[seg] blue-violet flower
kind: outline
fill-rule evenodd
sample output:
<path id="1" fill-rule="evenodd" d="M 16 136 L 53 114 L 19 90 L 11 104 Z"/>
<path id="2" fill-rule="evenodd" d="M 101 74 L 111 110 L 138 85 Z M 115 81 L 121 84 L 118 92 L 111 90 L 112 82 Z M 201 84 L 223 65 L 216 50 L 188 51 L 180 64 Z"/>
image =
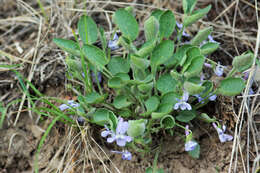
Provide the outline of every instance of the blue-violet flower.
<path id="1" fill-rule="evenodd" d="M 226 131 L 226 126 L 224 125 L 223 124 L 222 129 L 219 127 L 214 123 L 213 122 L 213 127 L 216 129 L 221 143 L 233 140 L 233 136 L 223 133 Z"/>
<path id="2" fill-rule="evenodd" d="M 63 111 L 67 109 L 70 109 L 72 106 L 72 108 L 76 108 L 80 106 L 80 104 L 75 102 L 74 100 L 68 100 L 68 103 L 67 104 L 63 104 L 59 106 L 59 108 L 62 112 Z"/>
<path id="3" fill-rule="evenodd" d="M 130 142 L 132 141 L 132 137 L 125 135 L 127 131 L 129 126 L 128 122 L 124 121 L 123 122 L 123 118 L 119 118 L 118 124 L 117 125 L 116 132 L 114 132 L 106 127 L 106 130 L 101 133 L 102 138 L 103 137 L 107 137 L 109 135 L 111 136 L 107 138 L 107 142 L 110 143 L 116 141 L 117 145 L 122 147 L 126 145 L 126 142 Z"/>
<path id="4" fill-rule="evenodd" d="M 181 23 L 176 22 L 176 24 L 180 31 L 183 27 L 183 25 Z M 189 37 L 191 36 L 183 30 L 182 36 Z"/>
<path id="5" fill-rule="evenodd" d="M 112 49 L 110 50 L 115 50 L 119 48 L 118 43 L 118 39 L 119 39 L 117 34 L 115 33 L 114 37 L 113 35 L 113 40 L 109 40 L 108 44 L 108 48 Z"/>
<path id="6" fill-rule="evenodd" d="M 187 124 L 186 127 L 185 132 L 186 138 L 185 147 L 185 151 L 191 151 L 195 149 L 198 144 L 197 142 L 192 140 L 193 139 L 187 139 L 190 137 L 188 137 L 190 134 L 189 126 Z"/>
<path id="7" fill-rule="evenodd" d="M 125 150 L 121 152 L 119 151 L 111 151 L 111 152 L 119 154 L 122 154 L 122 159 L 125 160 L 131 160 L 132 159 L 132 155 L 129 151 Z"/>
<path id="8" fill-rule="evenodd" d="M 180 108 L 182 110 L 187 110 L 185 109 L 190 110 L 192 109 L 192 108 L 190 104 L 188 103 L 187 102 L 189 97 L 189 93 L 186 91 L 184 91 L 182 98 L 183 99 L 178 99 L 179 102 L 174 105 L 174 109 L 176 110 Z"/>
<path id="9" fill-rule="evenodd" d="M 218 62 L 218 64 L 215 69 L 214 71 L 217 76 L 221 77 L 223 74 L 224 70 L 224 66 L 220 65 L 220 62 Z"/>

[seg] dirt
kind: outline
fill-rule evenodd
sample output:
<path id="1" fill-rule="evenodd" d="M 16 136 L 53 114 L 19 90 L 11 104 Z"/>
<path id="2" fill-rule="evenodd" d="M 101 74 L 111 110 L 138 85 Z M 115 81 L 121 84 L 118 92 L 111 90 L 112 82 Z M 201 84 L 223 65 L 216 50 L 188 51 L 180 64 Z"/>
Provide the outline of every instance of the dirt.
<path id="1" fill-rule="evenodd" d="M 84 133 L 80 132 L 78 127 L 71 127 L 60 122 L 57 122 L 47 138 L 39 155 L 39 172 L 54 172 L 58 170 L 71 173 L 86 172 L 117 172 L 115 165 L 122 173 L 138 173 L 143 172 L 148 166 L 152 166 L 155 154 L 155 150 L 144 156 L 133 151 L 133 159 L 130 161 L 122 161 L 121 155 L 112 153 L 111 150 L 119 150 L 112 145 L 108 145 L 100 135 L 102 128 L 87 124 L 80 128 L 85 129 Z M 195 138 L 201 147 L 201 155 L 199 159 L 192 159 L 184 150 L 184 141 L 177 132 L 173 136 L 163 133 L 163 146 L 159 156 L 158 167 L 170 173 L 178 172 L 183 173 L 223 173 L 228 172 L 232 147 L 232 142 L 220 143 L 216 131 L 211 125 L 195 121 L 192 128 Z M 33 172 L 36 155 L 36 151 L 42 136 L 52 119 L 50 118 L 44 118 L 37 121 L 37 115 L 33 114 L 32 120 L 27 111 L 23 109 L 23 111 L 15 127 L 13 124 L 19 104 L 16 104 L 9 109 L 10 113 L 4 122 L 4 126 L 0 131 L 0 173 L 26 173 Z M 66 82 L 64 61 L 59 58 L 64 55 L 57 51 L 51 40 L 54 36 L 64 37 L 70 34 L 68 37 L 72 37 L 66 23 L 60 24 L 53 22 L 50 28 L 43 26 L 43 33 L 40 37 L 44 40 L 39 45 L 38 55 L 42 57 L 40 61 L 39 66 L 34 75 L 32 82 L 40 91 L 48 96 L 56 96 L 62 98 L 67 97 L 67 90 L 64 89 Z M 232 60 L 231 56 L 238 55 L 233 46 L 238 47 L 239 53 L 254 47 L 253 41 L 242 39 L 242 37 L 255 38 L 256 34 L 256 18 L 253 8 L 242 3 L 238 6 L 245 11 L 239 13 L 236 25 L 239 29 L 236 33 L 242 40 L 236 39 L 234 44 L 230 36 L 232 29 L 228 29 L 217 26 L 215 35 L 217 41 L 221 42 L 221 50 L 212 55 L 213 60 L 220 61 L 225 65 L 230 64 Z M 14 27 L 7 25 L 0 27 L 0 48 L 15 56 L 23 56 L 28 53 L 37 38 L 38 26 L 34 24 L 23 22 Z M 235 116 L 232 107 L 231 99 L 219 97 L 216 103 L 205 108 L 206 111 L 221 119 L 229 128 L 228 133 L 231 135 L 235 125 Z M 7 71 L 0 71 L 0 81 L 8 80 L 0 84 L 0 96 L 5 105 L 16 98 L 21 98 L 22 94 L 17 80 L 13 72 Z M 21 16 L 27 14 L 26 10 L 14 1 L 4 0 L 0 8 L 0 19 L 6 19 L 15 16 Z M 216 18 L 226 7 L 223 3 L 217 3 L 213 1 L 199 1 L 199 6 L 203 7 L 209 4 L 215 5 L 205 21 L 210 21 Z M 167 8 L 181 12 L 181 6 L 172 1 L 166 2 L 145 0 L 147 1 L 137 1 L 143 4 L 153 4 L 154 6 Z M 215 23 L 225 22 L 228 23 L 233 20 L 234 6 Z M 78 13 L 62 15 L 53 14 L 55 20 L 63 18 L 68 18 L 72 20 L 71 25 L 75 26 Z M 25 76 L 29 75 L 30 64 L 24 63 L 23 68 L 17 69 Z M 246 136 L 242 133 L 241 144 L 242 155 L 245 156 Z M 21 55 L 16 51 L 14 44 L 17 40 L 25 52 Z M 243 172 L 241 157 L 238 157 L 237 172 Z M 102 17 L 98 23 L 105 25 L 104 15 L 95 15 L 95 21 Z M 36 1 L 29 1 L 25 1 L 39 11 Z M 195 34 L 200 26 L 199 24 L 187 32 Z M 122 6 L 105 7 L 108 10 L 113 10 Z M 237 110 L 240 100 L 234 100 Z M 58 60 L 49 64 L 55 57 Z M 224 33 L 223 37 L 218 37 L 220 33 Z M 141 15 L 140 20 L 146 18 Z M 180 21 L 180 15 L 177 20 Z M 31 62 L 32 56 L 29 57 Z M 226 4 L 230 4 L 228 0 Z M 138 7 L 140 11 L 143 9 Z M 104 152 L 108 155 L 108 159 Z"/>

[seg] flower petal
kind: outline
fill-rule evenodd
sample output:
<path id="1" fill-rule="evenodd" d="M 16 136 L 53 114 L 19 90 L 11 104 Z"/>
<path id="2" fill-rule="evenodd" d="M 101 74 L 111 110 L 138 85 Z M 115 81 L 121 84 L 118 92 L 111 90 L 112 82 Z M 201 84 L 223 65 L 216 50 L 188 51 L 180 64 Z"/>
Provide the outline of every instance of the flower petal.
<path id="1" fill-rule="evenodd" d="M 185 151 L 191 151 L 195 149 L 198 144 L 197 142 L 193 141 L 189 141 L 185 143 Z"/>
<path id="2" fill-rule="evenodd" d="M 125 134 L 128 129 L 129 125 L 128 126 L 128 122 L 125 121 L 124 123 L 123 118 L 119 118 L 118 125 L 117 123 L 116 133 L 119 134 Z"/>
<path id="3" fill-rule="evenodd" d="M 217 97 L 216 95 L 213 95 L 209 97 L 210 102 L 211 101 L 215 101 Z"/>
<path id="4" fill-rule="evenodd" d="M 192 110 L 192 108 L 190 104 L 189 103 L 185 103 L 187 111 L 188 110 Z"/>
<path id="5" fill-rule="evenodd" d="M 125 160 L 131 160 L 132 158 L 132 154 L 128 151 L 127 150 L 123 152 L 122 155 L 122 159 Z"/>
<path id="6" fill-rule="evenodd" d="M 132 137 L 128 136 L 125 136 L 125 140 L 128 142 L 131 142 L 133 140 Z"/>
<path id="7" fill-rule="evenodd" d="M 174 109 L 177 110 L 179 108 L 180 104 L 181 103 L 177 103 L 174 105 Z"/>
<path id="8" fill-rule="evenodd" d="M 186 91 L 184 91 L 182 100 L 186 102 L 187 101 L 189 97 L 189 93 Z"/>
<path id="9" fill-rule="evenodd" d="M 64 104 L 63 104 L 59 106 L 59 108 L 62 112 L 63 111 L 70 108 L 68 105 Z"/>
<path id="10" fill-rule="evenodd" d="M 102 131 L 101 134 L 102 137 L 106 137 L 111 134 L 111 131 L 109 130 L 104 130 L 106 131 Z"/>
<path id="11" fill-rule="evenodd" d="M 226 134 L 222 133 L 224 134 L 220 134 L 219 137 L 221 143 L 231 141 L 233 140 L 233 136 Z"/>
<path id="12" fill-rule="evenodd" d="M 116 141 L 117 145 L 123 147 L 126 145 L 126 140 L 123 138 L 118 138 Z"/>
<path id="13" fill-rule="evenodd" d="M 112 137 L 107 138 L 107 142 L 110 143 L 114 142 L 116 139 L 117 138 L 113 135 Z"/>

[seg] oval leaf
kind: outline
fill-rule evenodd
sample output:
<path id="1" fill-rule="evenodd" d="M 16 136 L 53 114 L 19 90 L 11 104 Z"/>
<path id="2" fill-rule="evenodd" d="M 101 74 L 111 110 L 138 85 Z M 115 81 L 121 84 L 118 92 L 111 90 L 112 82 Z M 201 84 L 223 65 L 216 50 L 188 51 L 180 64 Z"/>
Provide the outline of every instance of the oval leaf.
<path id="1" fill-rule="evenodd" d="M 196 113 L 197 112 L 193 111 L 183 110 L 185 111 L 180 111 L 177 117 L 176 118 L 178 121 L 187 123 L 188 122 L 192 120 L 196 117 Z"/>
<path id="2" fill-rule="evenodd" d="M 83 15 L 78 22 L 78 30 L 80 37 L 84 44 L 90 44 L 95 43 L 98 37 L 98 31 L 97 26 L 93 19 L 89 16 Z"/>
<path id="3" fill-rule="evenodd" d="M 176 86 L 177 81 L 169 74 L 167 74 L 160 76 L 160 77 L 156 83 L 156 88 L 163 94 L 169 92 L 174 91 Z"/>
<path id="4" fill-rule="evenodd" d="M 86 45 L 86 43 L 83 47 L 83 52 L 85 56 L 90 62 L 91 64 L 95 65 L 98 69 L 99 71 L 103 71 L 102 70 L 107 63 L 108 65 L 108 59 L 107 59 L 105 54 L 102 50 L 95 46 L 91 45 Z"/>
<path id="5" fill-rule="evenodd" d="M 150 97 L 147 101 L 146 99 L 145 104 L 147 112 L 151 113 L 151 112 L 155 111 L 158 107 L 160 102 L 157 96 L 154 96 Z"/>
<path id="6" fill-rule="evenodd" d="M 205 87 L 200 85 L 201 84 L 197 84 L 190 82 L 186 81 L 185 83 L 184 81 L 184 89 L 191 95 L 199 94 L 200 93 L 205 90 Z"/>
<path id="7" fill-rule="evenodd" d="M 212 27 L 207 27 L 209 28 L 206 28 L 198 32 L 195 37 L 191 40 L 191 44 L 195 46 L 197 46 L 201 44 L 204 40 L 206 40 L 211 33 L 213 29 Z"/>
<path id="8" fill-rule="evenodd" d="M 147 120 L 141 119 L 137 120 L 129 120 L 128 123 L 129 121 L 129 126 L 127 132 L 128 135 L 134 138 L 140 136 L 144 134 L 145 130 L 145 126 L 147 122 Z"/>
<path id="9" fill-rule="evenodd" d="M 75 41 L 64 39 L 58 38 L 54 38 L 53 41 L 56 45 L 65 51 L 73 55 L 80 56 L 80 48 L 78 44 L 78 43 L 75 42 Z"/>
<path id="10" fill-rule="evenodd" d="M 121 57 L 115 56 L 117 57 L 112 57 L 109 63 L 108 64 L 108 68 L 110 72 L 114 75 L 118 73 L 128 73 L 130 69 L 130 65 L 128 61 L 125 59 Z"/>
<path id="11" fill-rule="evenodd" d="M 133 15 L 128 12 L 124 9 L 120 9 L 116 11 L 113 17 L 113 19 L 116 24 L 119 28 L 123 35 L 132 41 L 136 39 L 138 35 L 139 31 L 139 27 L 137 22 Z"/>
<path id="12" fill-rule="evenodd" d="M 161 38 L 169 38 L 172 34 L 175 28 L 176 22 L 175 17 L 172 11 L 168 10 L 164 12 L 161 16 L 159 22 L 159 29 Z"/>
<path id="13" fill-rule="evenodd" d="M 235 78 L 229 77 L 231 78 L 227 78 L 221 81 L 220 85 L 217 91 L 221 94 L 227 96 L 234 96 L 241 93 L 245 87 L 245 85 L 244 81 L 240 78 Z"/>
<path id="14" fill-rule="evenodd" d="M 202 46 L 201 46 L 200 50 L 201 48 L 201 54 L 204 55 L 211 54 L 212 53 L 219 48 L 219 44 L 217 43 L 209 42 L 207 43 Z"/>
<path id="15" fill-rule="evenodd" d="M 151 59 L 151 64 L 152 64 L 156 66 L 160 65 L 167 61 L 171 56 L 174 50 L 174 43 L 172 41 L 168 40 L 163 40 L 160 44 L 156 46 L 152 54 Z"/>
<path id="16" fill-rule="evenodd" d="M 186 27 L 191 25 L 196 22 L 200 19 L 204 17 L 209 11 L 211 9 L 211 5 L 207 6 L 206 8 L 195 11 L 192 15 L 188 16 L 189 15 L 185 15 L 183 21 L 183 26 Z"/>
<path id="17" fill-rule="evenodd" d="M 124 108 L 129 106 L 133 103 L 127 101 L 127 97 L 122 95 L 118 96 L 114 99 L 113 105 L 118 109 Z"/>
<path id="18" fill-rule="evenodd" d="M 159 21 L 153 16 L 152 16 L 146 20 L 144 24 L 144 29 L 146 41 L 155 40 L 157 38 L 159 30 Z"/>

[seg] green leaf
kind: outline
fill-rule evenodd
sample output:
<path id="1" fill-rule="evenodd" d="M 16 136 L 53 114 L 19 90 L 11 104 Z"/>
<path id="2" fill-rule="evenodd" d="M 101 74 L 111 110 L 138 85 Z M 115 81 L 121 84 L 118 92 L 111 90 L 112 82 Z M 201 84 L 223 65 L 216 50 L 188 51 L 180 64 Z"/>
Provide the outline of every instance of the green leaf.
<path id="1" fill-rule="evenodd" d="M 212 27 L 207 27 L 209 28 L 205 28 L 197 33 L 195 37 L 191 40 L 191 44 L 195 46 L 199 46 L 204 40 L 206 40 L 211 33 L 213 29 Z"/>
<path id="2" fill-rule="evenodd" d="M 163 116 L 160 122 L 161 127 L 165 129 L 170 129 L 174 127 L 175 125 L 175 120 L 173 116 L 169 115 L 165 115 L 164 118 Z"/>
<path id="3" fill-rule="evenodd" d="M 65 61 L 69 68 L 69 70 L 75 71 L 82 72 L 82 65 L 79 59 L 78 60 L 70 58 L 71 57 L 66 57 Z"/>
<path id="4" fill-rule="evenodd" d="M 168 40 L 163 40 L 161 43 L 156 46 L 152 54 L 151 59 L 151 64 L 156 65 L 154 66 L 158 66 L 162 64 L 168 60 L 171 56 L 174 50 L 174 43 L 172 41 Z"/>
<path id="5" fill-rule="evenodd" d="M 239 56 L 236 56 L 233 60 L 232 64 L 235 69 L 239 72 L 243 72 L 250 68 L 252 66 L 254 58 L 254 54 L 251 52 L 247 53 L 246 53 Z"/>
<path id="6" fill-rule="evenodd" d="M 128 135 L 134 138 L 140 136 L 142 136 L 144 134 L 145 130 L 145 126 L 147 122 L 148 121 L 144 119 L 140 119 L 138 120 L 130 120 L 128 121 L 129 125 L 127 132 Z"/>
<path id="7" fill-rule="evenodd" d="M 147 100 L 145 102 L 146 109 L 148 113 L 155 112 L 153 111 L 157 110 L 158 106 L 159 106 L 160 102 L 157 96 L 153 96 L 151 97 Z"/>
<path id="8" fill-rule="evenodd" d="M 191 14 L 197 2 L 197 0 L 183 0 L 182 2 L 184 14 Z"/>
<path id="9" fill-rule="evenodd" d="M 200 145 L 198 144 L 194 150 L 188 152 L 191 157 L 198 159 L 200 155 Z"/>
<path id="10" fill-rule="evenodd" d="M 105 54 L 102 50 L 95 46 L 91 45 L 86 45 L 86 43 L 83 47 L 83 52 L 85 56 L 90 62 L 90 63 L 94 65 L 99 69 L 97 70 L 101 71 L 103 70 L 105 65 L 108 64 L 108 59 L 107 59 Z"/>
<path id="11" fill-rule="evenodd" d="M 188 78 L 199 75 L 201 73 L 204 63 L 205 59 L 204 56 L 198 56 L 194 58 L 193 58 L 190 65 L 188 67 L 184 74 L 184 76 Z"/>
<path id="12" fill-rule="evenodd" d="M 226 96 L 234 96 L 241 93 L 245 87 L 245 85 L 244 81 L 240 78 L 228 77 L 230 78 L 227 78 L 221 81 L 220 84 L 219 88 L 217 89 L 218 93 L 219 93 Z"/>
<path id="13" fill-rule="evenodd" d="M 119 77 L 124 84 L 125 82 L 125 84 L 129 82 L 130 80 L 130 78 L 128 74 L 126 73 L 118 73 L 113 77 Z"/>
<path id="14" fill-rule="evenodd" d="M 127 101 L 127 97 L 122 95 L 117 96 L 114 100 L 113 105 L 116 107 L 114 108 L 120 109 L 125 108 L 131 105 L 132 103 Z"/>
<path id="15" fill-rule="evenodd" d="M 175 28 L 176 22 L 174 14 L 173 15 L 172 11 L 168 10 L 166 11 L 160 16 L 159 23 L 159 29 L 161 38 L 169 38 L 172 34 Z"/>
<path id="16" fill-rule="evenodd" d="M 137 37 L 139 33 L 139 28 L 138 24 L 136 20 L 133 16 L 133 15 L 128 12 L 124 9 L 120 9 L 116 11 L 113 16 L 113 19 L 115 23 L 119 28 L 123 35 L 131 41 L 135 40 Z"/>
<path id="17" fill-rule="evenodd" d="M 121 116 L 119 117 L 127 118 L 132 116 L 132 112 L 128 109 L 124 109 L 120 111 L 117 113 Z"/>
<path id="18" fill-rule="evenodd" d="M 184 46 L 180 46 L 176 53 L 175 53 L 164 63 L 167 67 L 177 65 L 183 66 L 183 65 L 186 60 L 187 56 L 186 57 L 186 52 L 192 47 L 194 46 L 191 45 L 182 45 Z"/>
<path id="19" fill-rule="evenodd" d="M 120 77 L 112 77 L 110 80 L 109 78 L 108 85 L 111 89 L 112 88 L 122 88 L 124 86 L 124 82 L 123 81 Z"/>
<path id="20" fill-rule="evenodd" d="M 80 37 L 84 44 L 92 44 L 97 41 L 98 35 L 98 31 L 97 26 L 93 19 L 89 16 L 83 15 L 78 22 L 78 30 Z"/>
<path id="21" fill-rule="evenodd" d="M 192 15 L 188 16 L 189 15 L 184 15 L 183 24 L 184 28 L 185 27 L 189 26 L 196 22 L 200 19 L 204 17 L 209 11 L 211 9 L 211 5 L 207 6 L 206 8 L 195 11 Z"/>
<path id="22" fill-rule="evenodd" d="M 80 56 L 80 48 L 78 44 L 78 43 L 75 42 L 75 41 L 64 39 L 58 38 L 54 38 L 53 41 L 56 45 L 65 51 L 73 55 Z"/>
<path id="23" fill-rule="evenodd" d="M 100 108 L 101 109 L 97 109 L 94 113 L 92 117 L 92 122 L 101 126 L 103 126 L 107 124 L 110 124 L 110 128 L 114 130 L 116 129 L 117 123 L 118 122 L 117 118 L 114 114 L 114 113 L 106 109 Z"/>
<path id="24" fill-rule="evenodd" d="M 151 115 L 153 120 L 154 119 L 159 119 L 163 117 L 165 115 L 169 114 L 172 110 L 173 108 L 171 103 L 163 103 L 165 104 L 160 104 L 157 112 L 153 112 Z"/>
<path id="25" fill-rule="evenodd" d="M 216 118 L 214 117 L 215 118 L 211 118 L 205 113 L 203 113 L 199 115 L 198 118 L 199 119 L 205 122 L 210 123 L 216 122 Z"/>
<path id="26" fill-rule="evenodd" d="M 173 92 L 169 92 L 169 93 L 164 94 L 161 99 L 161 104 L 167 104 L 165 103 L 170 104 L 173 106 L 177 103 L 178 103 L 178 99 L 182 96 L 180 96 L 177 94 Z"/>
<path id="27" fill-rule="evenodd" d="M 146 56 L 147 56 L 152 53 L 152 52 L 154 49 L 156 45 L 156 41 L 152 40 L 150 41 L 149 41 L 143 44 L 141 48 L 138 50 L 137 55 L 142 58 L 146 58 Z"/>
<path id="28" fill-rule="evenodd" d="M 200 93 L 205 90 L 205 87 L 200 85 L 201 84 L 197 84 L 187 81 L 185 81 L 184 84 L 184 90 L 185 90 L 191 95 L 199 94 Z"/>
<path id="29" fill-rule="evenodd" d="M 177 82 L 170 74 L 165 74 L 161 76 L 160 77 L 156 83 L 156 87 L 162 94 L 170 92 L 175 90 Z"/>
<path id="30" fill-rule="evenodd" d="M 146 59 L 141 58 L 134 55 L 130 55 L 131 64 L 135 67 L 140 69 L 143 70 L 149 67 L 150 63 L 150 61 Z"/>
<path id="31" fill-rule="evenodd" d="M 139 84 L 137 87 L 139 88 L 137 89 L 143 93 L 147 93 L 150 92 L 153 88 L 153 82 L 151 82 L 149 83 Z"/>
<path id="32" fill-rule="evenodd" d="M 149 17 L 145 22 L 144 25 L 144 29 L 146 41 L 151 41 L 156 40 L 157 37 L 159 32 L 159 21 L 153 16 Z"/>
<path id="33" fill-rule="evenodd" d="M 204 91 L 199 95 L 203 98 L 206 97 L 212 92 L 214 85 L 213 87 L 213 82 L 209 81 L 204 81 L 206 82 L 202 82 L 204 83 L 201 85 L 205 87 Z"/>
<path id="34" fill-rule="evenodd" d="M 178 121 L 182 122 L 187 123 L 192 120 L 196 117 L 196 112 L 194 110 L 188 111 L 190 110 L 183 110 L 182 112 L 181 110 L 176 118 Z"/>
<path id="35" fill-rule="evenodd" d="M 102 45 L 103 52 L 104 51 L 105 51 L 107 47 L 107 43 L 106 36 L 105 35 L 104 30 L 101 26 L 99 29 L 99 34 Z"/>
<path id="36" fill-rule="evenodd" d="M 94 104 L 102 102 L 104 99 L 104 97 L 99 94 L 95 92 L 94 92 L 87 94 L 85 97 L 85 99 L 86 103 L 90 104 Z"/>
<path id="37" fill-rule="evenodd" d="M 108 68 L 109 70 L 112 74 L 113 75 L 117 74 L 118 73 L 128 73 L 130 70 L 130 65 L 128 61 L 128 60 L 125 59 L 121 57 L 117 56 L 114 57 L 113 56 L 108 64 Z"/>
<path id="38" fill-rule="evenodd" d="M 205 44 L 200 47 L 201 51 L 202 56 L 203 55 L 207 55 L 212 53 L 219 48 L 219 44 L 217 43 L 209 42 Z"/>
<path id="39" fill-rule="evenodd" d="M 187 55 L 184 63 L 182 64 L 184 64 L 182 69 L 181 73 L 183 73 L 187 70 L 191 63 L 194 58 L 196 58 L 196 57 L 201 55 L 200 49 L 197 47 L 193 47 L 189 48 L 186 52 L 186 56 Z"/>
<path id="40" fill-rule="evenodd" d="M 151 15 L 152 16 L 154 16 L 159 22 L 159 20 L 161 16 L 164 12 L 164 11 L 157 9 L 153 11 Z"/>

